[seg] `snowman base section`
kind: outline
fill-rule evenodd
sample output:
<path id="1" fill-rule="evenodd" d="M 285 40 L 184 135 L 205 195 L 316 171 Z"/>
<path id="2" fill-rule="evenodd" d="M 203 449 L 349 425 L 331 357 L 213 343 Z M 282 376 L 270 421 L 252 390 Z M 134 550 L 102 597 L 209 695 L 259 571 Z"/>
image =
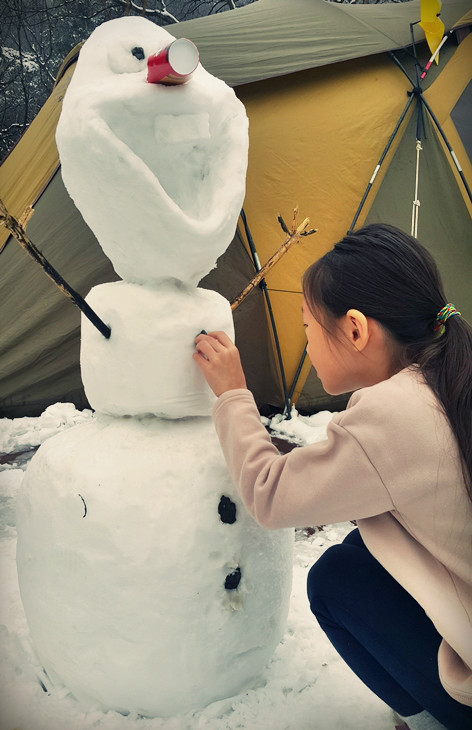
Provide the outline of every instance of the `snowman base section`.
<path id="1" fill-rule="evenodd" d="M 216 292 L 199 288 L 189 289 L 168 283 L 156 288 L 121 281 L 97 286 L 89 292 L 86 301 L 111 328 L 111 336 L 107 340 L 83 315 L 81 347 L 81 374 L 88 401 L 95 410 L 114 416 L 151 414 L 166 418 L 181 418 L 189 416 L 208 416 L 216 399 L 192 357 L 195 338 L 200 331 L 224 331 L 234 341 L 234 328 L 231 308 L 227 300 Z"/>
<path id="2" fill-rule="evenodd" d="M 213 701 L 235 695 L 257 682 L 284 632 L 291 587 L 293 530 L 266 531 L 252 520 L 234 492 L 209 417 L 166 422 L 156 418 L 111 418 L 102 415 L 47 440 L 32 459 L 20 489 L 17 516 L 18 538 L 17 560 L 20 589 L 33 643 L 40 661 L 54 685 L 67 687 L 81 704 L 150 716 L 169 716 L 206 706 Z"/>

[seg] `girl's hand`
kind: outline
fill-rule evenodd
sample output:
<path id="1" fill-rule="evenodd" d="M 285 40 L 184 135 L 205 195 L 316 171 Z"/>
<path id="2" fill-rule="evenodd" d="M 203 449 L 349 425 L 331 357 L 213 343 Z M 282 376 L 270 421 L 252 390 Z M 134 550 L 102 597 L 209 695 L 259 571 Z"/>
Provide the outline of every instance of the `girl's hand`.
<path id="1" fill-rule="evenodd" d="M 246 381 L 242 367 L 238 350 L 227 335 L 223 332 L 212 332 L 208 334 L 199 334 L 195 340 L 196 351 L 193 355 L 193 359 L 198 364 L 210 387 L 217 397 L 229 390 L 240 388 L 246 388 Z"/>

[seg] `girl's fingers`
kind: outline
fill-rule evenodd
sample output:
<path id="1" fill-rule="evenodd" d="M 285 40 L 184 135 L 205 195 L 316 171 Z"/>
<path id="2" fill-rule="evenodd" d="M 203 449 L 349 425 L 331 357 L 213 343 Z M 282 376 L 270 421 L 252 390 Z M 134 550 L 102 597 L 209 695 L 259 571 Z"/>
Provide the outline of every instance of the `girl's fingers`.
<path id="1" fill-rule="evenodd" d="M 233 343 L 229 337 L 223 332 L 214 332 L 216 333 L 200 334 L 195 338 L 195 343 L 196 349 L 204 352 L 208 355 L 214 352 L 223 352 L 227 349 L 234 347 Z"/>
<path id="2" fill-rule="evenodd" d="M 242 369 L 238 350 L 229 337 L 224 332 L 214 332 L 207 334 L 199 334 L 195 339 L 195 351 L 192 358 L 200 367 L 210 387 L 217 397 L 227 390 L 237 388 L 246 388 L 244 373 Z"/>
<path id="3" fill-rule="evenodd" d="M 224 347 L 233 347 L 234 343 L 226 333 L 222 331 L 209 332 L 208 335 L 218 342 L 218 343 Z"/>
<path id="4" fill-rule="evenodd" d="M 210 342 L 207 339 L 203 340 L 204 339 L 197 341 L 195 347 L 198 353 L 199 353 L 205 357 L 208 361 L 216 352 L 215 346 Z"/>
<path id="5" fill-rule="evenodd" d="M 227 347 L 234 346 L 232 341 L 225 332 L 215 331 L 217 332 L 204 333 L 200 333 L 195 339 L 196 343 L 206 340 L 212 342 L 213 345 L 215 345 L 215 349 L 218 349 L 217 346 Z"/>

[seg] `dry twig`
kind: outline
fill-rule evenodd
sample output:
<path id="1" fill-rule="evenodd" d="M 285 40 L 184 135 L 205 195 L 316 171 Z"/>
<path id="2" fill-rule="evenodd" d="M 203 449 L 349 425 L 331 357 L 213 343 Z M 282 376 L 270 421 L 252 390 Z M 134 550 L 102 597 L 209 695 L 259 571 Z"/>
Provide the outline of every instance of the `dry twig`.
<path id="1" fill-rule="evenodd" d="M 303 237 L 314 234 L 316 229 L 305 230 L 309 223 L 309 218 L 305 218 L 299 226 L 296 225 L 296 220 L 298 213 L 298 206 L 294 210 L 291 231 L 287 226 L 280 213 L 277 217 L 283 231 L 289 236 L 280 247 L 267 261 L 239 295 L 235 298 L 231 304 L 231 309 L 234 311 L 242 302 L 247 296 L 262 280 L 272 268 L 291 247 Z"/>

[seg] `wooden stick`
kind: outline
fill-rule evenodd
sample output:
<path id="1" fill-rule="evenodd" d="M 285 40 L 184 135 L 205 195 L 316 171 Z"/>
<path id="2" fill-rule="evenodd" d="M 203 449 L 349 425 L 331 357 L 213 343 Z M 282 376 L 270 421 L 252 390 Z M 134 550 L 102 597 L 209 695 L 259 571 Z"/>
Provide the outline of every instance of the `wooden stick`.
<path id="1" fill-rule="evenodd" d="M 239 295 L 235 298 L 231 304 L 231 310 L 234 311 L 248 295 L 260 282 L 265 277 L 268 272 L 293 245 L 298 242 L 302 236 L 312 235 L 317 229 L 312 229 L 308 231 L 305 230 L 309 223 L 309 218 L 305 218 L 303 222 L 297 227 L 296 224 L 296 217 L 299 209 L 295 207 L 291 233 L 280 215 L 278 217 L 279 222 L 283 230 L 289 234 L 287 238 L 280 247 L 261 268 Z"/>
<path id="2" fill-rule="evenodd" d="M 24 229 L 25 229 L 29 221 L 33 215 L 34 214 L 34 210 L 31 206 L 27 206 L 27 207 L 22 214 L 18 220 L 20 226 Z"/>
<path id="3" fill-rule="evenodd" d="M 36 247 L 27 236 L 23 227 L 14 217 L 9 214 L 2 200 L 0 198 L 0 223 L 3 223 L 24 250 L 38 263 L 49 278 L 56 284 L 63 294 L 75 303 L 98 330 L 108 339 L 111 334 L 111 328 L 103 322 L 87 303 L 62 277 L 51 265 L 40 251 Z"/>

